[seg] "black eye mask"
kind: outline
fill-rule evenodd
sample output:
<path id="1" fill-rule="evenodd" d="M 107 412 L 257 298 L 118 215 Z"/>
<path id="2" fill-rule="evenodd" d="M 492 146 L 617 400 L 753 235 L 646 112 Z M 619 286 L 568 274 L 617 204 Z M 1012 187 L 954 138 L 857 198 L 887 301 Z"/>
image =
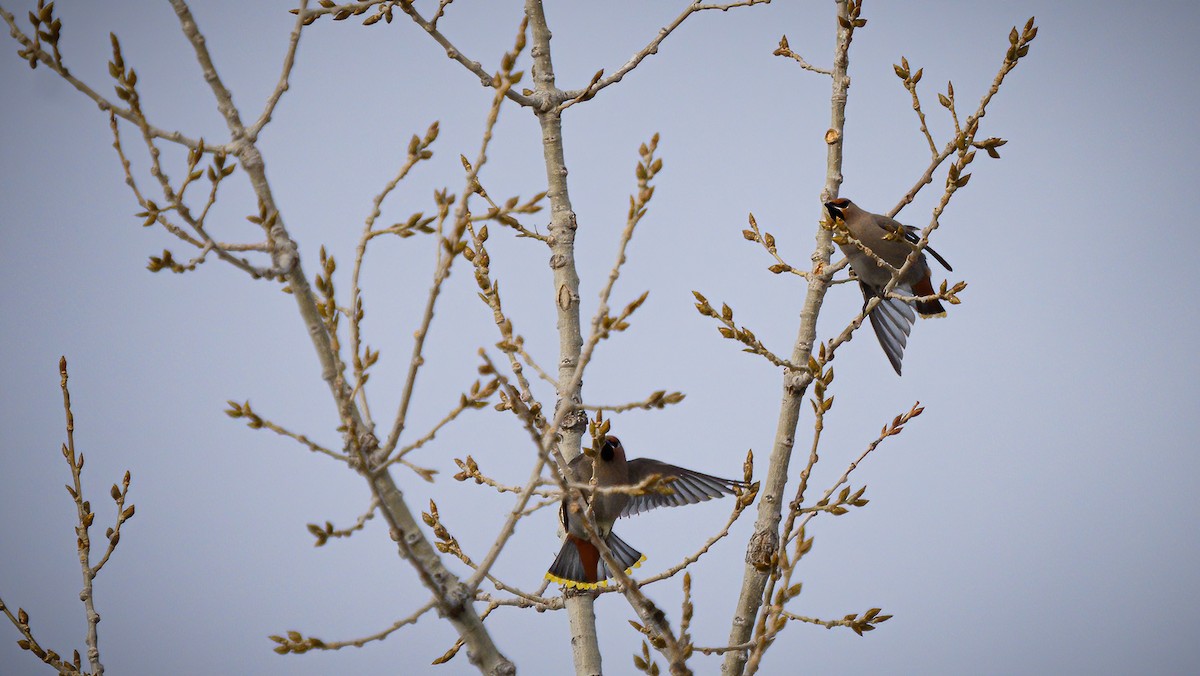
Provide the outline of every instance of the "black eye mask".
<path id="1" fill-rule="evenodd" d="M 600 456 L 603 461 L 612 461 L 614 457 L 615 451 L 614 446 L 611 442 L 606 440 L 600 452 Z"/>

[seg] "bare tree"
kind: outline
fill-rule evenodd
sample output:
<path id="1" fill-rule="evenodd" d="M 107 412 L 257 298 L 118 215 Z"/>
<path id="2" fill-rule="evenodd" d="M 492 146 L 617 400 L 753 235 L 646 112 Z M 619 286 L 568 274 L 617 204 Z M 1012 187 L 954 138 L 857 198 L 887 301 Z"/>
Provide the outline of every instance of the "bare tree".
<path id="1" fill-rule="evenodd" d="M 660 673 L 652 647 L 674 675 L 689 673 L 693 653 L 723 654 L 726 674 L 754 673 L 779 633 L 792 621 L 848 628 L 861 635 L 890 618 L 877 607 L 830 621 L 798 614 L 787 605 L 800 591 L 793 579 L 800 561 L 813 545 L 804 528 L 818 514 L 838 515 L 867 504 L 864 486 L 854 490 L 849 479 L 860 461 L 924 410 L 916 403 L 887 424 L 832 485 L 814 500 L 808 485 L 818 454 L 826 414 L 832 409 L 833 358 L 882 299 L 874 298 L 836 335 L 818 340 L 816 321 L 829 286 L 847 280 L 845 260 L 832 262 L 834 241 L 857 247 L 893 273 L 885 296 L 913 301 L 894 290 L 900 277 L 915 265 L 955 192 L 967 185 L 977 149 L 996 157 L 1005 140 L 979 135 L 986 107 L 1037 34 L 1032 20 L 1012 33 L 999 72 L 978 106 L 961 119 L 952 84 L 938 98 L 954 123 L 954 134 L 940 146 L 927 127 L 918 88 L 924 72 L 903 59 L 894 68 L 911 97 L 930 156 L 927 167 L 888 215 L 894 216 L 936 179 L 944 178 L 943 194 L 902 267 L 891 267 L 848 233 L 840 222 L 818 216 L 811 266 L 793 267 L 751 215 L 744 238 L 763 247 L 772 260 L 769 272 L 797 276 L 807 285 L 795 343 L 787 359 L 776 355 L 722 303 L 719 310 L 698 290 L 696 310 L 717 322 L 720 334 L 780 370 L 784 384 L 777 427 L 762 483 L 754 482 L 753 453 L 744 462 L 745 481 L 727 521 L 693 554 L 662 572 L 636 581 L 614 560 L 596 526 L 589 499 L 600 491 L 671 492 L 670 482 L 656 479 L 631 487 L 605 488 L 571 481 L 564 468 L 578 454 L 597 448 L 612 424 L 604 415 L 632 409 L 658 409 L 682 401 L 683 394 L 661 390 L 642 400 L 608 407 L 585 403 L 584 372 L 601 342 L 626 329 L 647 295 L 610 307 L 634 231 L 647 214 L 662 164 L 655 134 L 637 150 L 636 180 L 624 228 L 615 241 L 617 252 L 589 322 L 582 321 L 575 235 L 581 224 L 571 202 L 561 120 L 572 108 L 602 95 L 658 50 L 672 33 L 697 12 L 751 7 L 770 0 L 742 0 L 725 3 L 686 2 L 681 13 L 611 74 L 601 69 L 582 87 L 564 90 L 556 83 L 550 28 L 540 0 L 527 0 L 511 47 L 492 67 L 464 53 L 440 27 L 453 0 L 421 6 L 405 0 L 299 3 L 277 84 L 255 116 L 236 106 L 185 0 L 170 1 L 229 133 L 216 143 L 150 120 L 141 103 L 137 73 L 114 34 L 109 72 L 115 83 L 116 101 L 71 74 L 59 49 L 62 26 L 51 4 L 39 0 L 26 30 L 0 6 L 21 57 L 64 78 L 106 112 L 118 159 L 144 225 L 161 227 L 189 253 L 180 257 L 168 249 L 149 260 L 150 271 L 189 272 L 214 257 L 257 279 L 280 285 L 294 300 L 338 416 L 342 447 L 328 448 L 265 417 L 247 402 L 229 401 L 227 415 L 294 440 L 310 451 L 328 456 L 365 479 L 370 506 L 350 528 L 311 524 L 316 544 L 353 535 L 378 513 L 386 520 L 398 554 L 418 575 L 429 596 L 392 625 L 369 636 L 333 641 L 293 632 L 271 637 L 279 654 L 336 649 L 381 640 L 433 610 L 453 626 L 459 638 L 435 663 L 449 662 L 465 646 L 469 661 L 486 674 L 515 673 L 517 658 L 503 653 L 484 621 L 498 607 L 567 611 L 576 674 L 602 672 L 593 603 L 603 593 L 620 592 L 631 606 L 645 640 L 634 664 L 647 673 Z M 389 197 L 417 166 L 431 158 L 440 131 L 436 122 L 411 139 L 399 170 L 374 199 L 353 256 L 348 291 L 336 285 L 337 256 L 321 247 L 316 275 L 307 270 L 275 199 L 258 139 L 288 88 L 301 37 L 313 22 L 352 20 L 367 26 L 410 21 L 493 93 L 476 155 L 462 158 L 461 190 L 439 190 L 430 209 L 388 226 L 379 224 Z M 530 437 L 529 477 L 522 485 L 507 485 L 482 470 L 470 455 L 456 460 L 459 481 L 471 480 L 510 497 L 490 544 L 459 543 L 433 501 L 418 518 L 393 467 L 432 482 L 434 471 L 408 458 L 466 412 L 490 406 L 509 412 Z M 381 353 L 367 344 L 363 325 L 366 309 L 360 275 L 372 242 L 381 237 L 425 237 L 437 240 L 434 272 L 415 335 L 399 406 L 392 417 L 376 421 L 368 381 Z M 479 376 L 439 422 L 415 436 L 407 423 L 425 358 L 425 345 L 445 282 L 460 258 L 470 265 L 486 312 L 490 311 L 499 337 L 494 349 L 479 348 Z M 491 573 L 520 520 L 566 495 L 616 581 L 612 588 L 548 592 L 549 582 L 530 590 Z M 551 267 L 559 351 L 555 369 L 536 363 L 502 301 L 488 249 L 489 225 L 530 243 Z M 693 643 L 690 566 L 700 560 L 757 498 L 757 518 L 747 548 L 744 578 L 728 641 L 711 647 Z M 492 198 L 482 175 L 500 111 L 512 108 L 534 115 L 540 127 L 546 179 L 529 197 Z M 821 203 L 839 195 L 851 41 L 866 24 L 860 0 L 836 1 L 836 44 L 830 69 L 812 65 L 781 39 L 775 54 L 795 61 L 802 69 L 832 79 L 825 182 L 819 193 Z M 211 222 L 210 211 L 239 164 L 256 198 L 255 235 L 229 241 L 213 233 L 231 229 Z M 647 595 L 646 587 L 681 574 L 685 601 L 675 622 Z M 810 451 L 798 476 L 789 471 L 803 404 L 811 386 L 813 423 Z M 141 145 L 149 161 L 148 179 L 132 169 L 130 145 Z M 966 284 L 958 281 L 929 296 L 956 305 Z M 39 658 L 65 670 L 34 647 L 26 619 L 11 617 Z M 161 159 L 166 146 L 187 148 L 182 167 Z M 92 671 L 101 673 L 93 623 L 88 640 Z M 529 219 L 549 205 L 549 225 L 544 235 Z M 543 381 L 555 389 L 553 407 L 537 395 Z M 458 576 L 446 563 L 453 558 L 470 573 Z M 530 86 L 518 64 L 531 60 Z M 125 492 L 113 490 L 120 511 Z"/>

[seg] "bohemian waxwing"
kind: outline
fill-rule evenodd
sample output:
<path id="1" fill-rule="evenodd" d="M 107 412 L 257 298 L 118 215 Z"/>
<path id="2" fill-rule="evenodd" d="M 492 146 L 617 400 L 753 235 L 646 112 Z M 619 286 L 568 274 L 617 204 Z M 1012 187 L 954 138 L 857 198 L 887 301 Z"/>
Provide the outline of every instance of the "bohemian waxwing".
<path id="1" fill-rule="evenodd" d="M 666 485 L 673 491 L 665 494 L 652 489 L 641 495 L 613 492 L 598 492 L 593 500 L 593 511 L 598 533 L 605 541 L 616 560 L 628 573 L 647 558 L 611 531 L 616 518 L 630 516 L 658 507 L 692 504 L 734 493 L 734 488 L 745 488 L 744 482 L 719 478 L 647 458 L 627 460 L 622 444 L 615 436 L 608 435 L 597 453 L 594 472 L 598 487 L 634 486 L 656 474 L 671 481 Z M 572 513 L 568 498 L 564 496 L 560 516 L 567 534 L 560 551 L 545 577 L 554 583 L 586 589 L 603 586 L 612 575 L 595 546 L 588 540 L 581 515 Z M 591 481 L 593 474 L 593 459 L 582 453 L 568 463 L 568 474 L 571 482 L 585 484 Z"/>
<path id="2" fill-rule="evenodd" d="M 945 316 L 945 310 L 939 299 L 909 303 L 899 299 L 882 297 L 883 288 L 891 281 L 893 273 L 848 241 L 839 245 L 859 281 L 865 303 L 874 297 L 882 298 L 869 315 L 872 327 L 886 355 L 897 374 L 901 374 L 901 361 L 911 327 L 915 320 L 913 308 L 924 318 Z M 905 226 L 886 216 L 866 212 L 846 198 L 838 198 L 824 204 L 832 219 L 843 219 L 850 234 L 878 257 L 895 268 L 900 268 L 919 241 L 919 230 L 910 226 Z M 898 282 L 894 291 L 904 296 L 928 296 L 936 293 L 932 285 L 930 269 L 923 253 L 916 262 Z M 949 271 L 952 267 L 935 251 L 926 245 L 925 250 Z"/>

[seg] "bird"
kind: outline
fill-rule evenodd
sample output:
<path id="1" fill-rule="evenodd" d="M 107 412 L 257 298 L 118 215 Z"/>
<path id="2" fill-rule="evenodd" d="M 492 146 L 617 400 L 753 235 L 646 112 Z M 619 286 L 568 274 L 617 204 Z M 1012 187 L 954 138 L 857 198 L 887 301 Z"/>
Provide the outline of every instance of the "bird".
<path id="1" fill-rule="evenodd" d="M 864 308 L 871 298 L 878 297 L 880 301 L 869 315 L 872 327 L 892 367 L 900 376 L 903 353 L 916 313 L 925 318 L 945 316 L 945 308 L 937 298 L 912 302 L 885 297 L 883 290 L 892 279 L 893 271 L 883 266 L 851 242 L 838 243 L 857 277 L 864 297 Z M 879 258 L 895 268 L 900 268 L 920 240 L 919 231 L 911 226 L 906 226 L 889 217 L 865 211 L 848 199 L 836 198 L 823 204 L 834 221 L 843 220 L 849 233 Z M 902 296 L 930 296 L 936 293 L 931 282 L 931 271 L 923 252 L 912 267 L 899 280 L 894 290 Z M 948 271 L 952 271 L 950 264 L 930 246 L 924 249 Z"/>
<path id="2" fill-rule="evenodd" d="M 568 463 L 567 477 L 573 483 L 589 483 L 594 474 L 599 487 L 635 486 L 655 475 L 666 479 L 670 492 L 661 492 L 652 487 L 639 495 L 617 492 L 597 492 L 590 500 L 598 533 L 610 549 L 615 560 L 628 574 L 647 559 L 644 555 L 612 532 L 615 520 L 659 507 L 692 504 L 729 494 L 748 486 L 745 482 L 719 478 L 648 458 L 627 459 L 622 443 L 616 436 L 606 435 L 595 455 L 595 460 L 583 452 Z M 582 589 L 590 589 L 605 586 L 612 574 L 596 548 L 588 538 L 581 514 L 571 512 L 569 496 L 563 497 L 560 515 L 566 535 L 559 553 L 544 577 L 552 582 Z"/>

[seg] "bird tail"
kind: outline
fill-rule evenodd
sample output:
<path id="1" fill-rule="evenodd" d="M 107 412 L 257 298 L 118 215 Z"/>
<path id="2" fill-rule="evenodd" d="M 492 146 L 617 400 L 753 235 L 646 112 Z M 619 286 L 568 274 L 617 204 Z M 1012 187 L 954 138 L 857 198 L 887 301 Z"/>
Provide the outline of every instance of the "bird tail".
<path id="1" fill-rule="evenodd" d="M 937 298 L 927 301 L 918 301 L 914 303 L 917 311 L 923 318 L 942 317 L 946 315 L 945 308 Z M 926 275 L 913 286 L 914 295 L 921 296 L 927 296 L 934 295 L 936 292 L 932 286 L 930 277 L 927 273 Z"/>
<path id="2" fill-rule="evenodd" d="M 600 557 L 599 552 L 591 542 L 568 534 L 555 560 L 545 576 L 549 580 L 558 584 L 581 589 L 590 589 L 605 586 L 611 574 L 607 566 Z M 646 557 L 612 532 L 604 539 L 616 562 L 623 567 L 626 575 L 642 564 Z"/>
<path id="3" fill-rule="evenodd" d="M 634 548 L 610 531 L 605 541 L 611 551 L 616 562 L 623 568 L 625 573 L 629 574 L 633 569 L 639 567 L 646 558 L 642 553 Z M 602 559 L 599 563 L 602 578 L 606 579 L 612 576 Z"/>
<path id="4" fill-rule="evenodd" d="M 882 298 L 869 315 L 870 322 L 879 342 L 896 373 L 900 374 L 903 355 L 912 324 L 915 320 L 914 312 L 907 302 L 894 298 Z M 864 303 L 877 294 L 865 285 L 860 284 L 864 297 Z M 905 293 L 907 289 L 897 288 L 898 292 Z"/>

